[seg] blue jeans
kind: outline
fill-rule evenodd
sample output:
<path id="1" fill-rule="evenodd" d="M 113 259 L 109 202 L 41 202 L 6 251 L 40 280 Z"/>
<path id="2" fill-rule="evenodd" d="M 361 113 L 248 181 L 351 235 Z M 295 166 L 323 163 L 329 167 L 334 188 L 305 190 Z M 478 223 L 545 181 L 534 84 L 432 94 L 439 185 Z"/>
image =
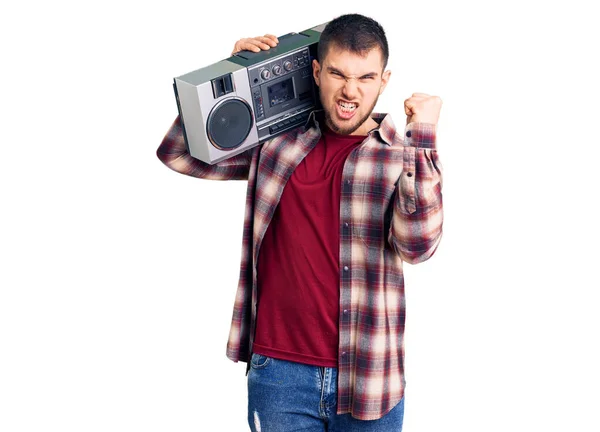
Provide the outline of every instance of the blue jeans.
<path id="1" fill-rule="evenodd" d="M 377 420 L 358 420 L 347 414 L 337 415 L 337 368 L 317 367 L 273 358 L 253 353 L 248 377 L 248 422 L 252 432 L 290 432 L 294 431 L 313 432 L 401 432 L 404 412 L 404 397 L 389 413 Z"/>

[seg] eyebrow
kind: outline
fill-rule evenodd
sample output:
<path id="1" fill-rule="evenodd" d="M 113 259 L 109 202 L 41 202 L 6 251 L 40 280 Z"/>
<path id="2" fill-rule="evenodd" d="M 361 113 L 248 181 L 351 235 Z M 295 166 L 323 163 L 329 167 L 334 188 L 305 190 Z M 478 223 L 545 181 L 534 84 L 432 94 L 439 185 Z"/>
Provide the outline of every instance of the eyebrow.
<path id="1" fill-rule="evenodd" d="M 343 72 L 336 68 L 329 66 L 327 68 L 328 72 L 332 72 L 340 74 L 342 77 L 347 78 L 344 74 Z M 378 74 L 377 72 L 369 72 L 365 74 L 364 74 L 358 78 L 376 77 Z"/>

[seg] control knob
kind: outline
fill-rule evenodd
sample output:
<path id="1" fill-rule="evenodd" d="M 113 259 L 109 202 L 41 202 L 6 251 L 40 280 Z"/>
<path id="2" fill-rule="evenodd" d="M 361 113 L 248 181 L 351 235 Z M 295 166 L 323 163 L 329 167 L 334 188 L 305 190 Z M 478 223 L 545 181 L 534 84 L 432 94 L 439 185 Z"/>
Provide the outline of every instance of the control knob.
<path id="1" fill-rule="evenodd" d="M 292 68 L 292 62 L 288 60 L 286 61 L 285 61 L 283 65 L 285 70 L 288 71 L 290 71 Z"/>
<path id="2" fill-rule="evenodd" d="M 279 75 L 281 72 L 281 66 L 277 64 L 273 66 L 272 71 L 274 75 Z"/>
<path id="3" fill-rule="evenodd" d="M 271 75 L 270 71 L 268 69 L 264 69 L 261 73 L 261 77 L 265 80 L 269 79 Z"/>

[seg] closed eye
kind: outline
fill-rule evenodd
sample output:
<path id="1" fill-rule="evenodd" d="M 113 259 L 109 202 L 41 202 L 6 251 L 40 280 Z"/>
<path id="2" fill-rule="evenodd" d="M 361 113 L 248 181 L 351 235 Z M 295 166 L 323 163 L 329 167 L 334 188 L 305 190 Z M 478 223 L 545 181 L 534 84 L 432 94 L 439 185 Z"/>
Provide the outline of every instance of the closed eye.
<path id="1" fill-rule="evenodd" d="M 340 71 L 334 68 L 329 67 L 328 72 L 333 76 L 341 78 L 345 80 L 352 79 L 348 77 L 347 77 Z M 364 81 L 369 81 L 374 80 L 377 76 L 377 74 L 373 72 L 374 73 L 369 73 L 362 76 L 358 78 L 359 80 Z"/>

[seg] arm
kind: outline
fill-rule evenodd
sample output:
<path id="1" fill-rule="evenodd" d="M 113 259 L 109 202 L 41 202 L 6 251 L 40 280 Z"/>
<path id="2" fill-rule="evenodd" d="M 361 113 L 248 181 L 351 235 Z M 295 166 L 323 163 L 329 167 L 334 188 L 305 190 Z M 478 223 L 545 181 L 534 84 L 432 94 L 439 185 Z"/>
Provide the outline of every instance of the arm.
<path id="1" fill-rule="evenodd" d="M 216 180 L 242 180 L 248 178 L 249 168 L 253 150 L 258 150 L 258 146 L 247 150 L 237 155 L 213 165 L 211 165 L 192 157 L 188 152 L 183 135 L 179 115 L 173 123 L 156 152 L 159 159 L 167 166 L 177 172 L 187 175 L 200 178 Z"/>
<path id="2" fill-rule="evenodd" d="M 403 167 L 402 173 L 396 185 L 396 192 L 388 238 L 388 241 L 404 261 L 414 264 L 424 261 L 431 257 L 437 248 L 441 239 L 443 218 L 442 195 L 442 167 L 438 157 L 436 146 L 436 128 L 442 103 L 439 97 L 415 92 L 404 104 L 407 117 L 407 124 L 404 136 Z"/>
<path id="3" fill-rule="evenodd" d="M 403 171 L 396 185 L 396 192 L 388 240 L 403 261 L 413 264 L 425 261 L 432 256 L 439 244 L 442 234 L 443 211 L 442 202 L 442 168 L 436 148 L 435 125 L 426 123 L 409 123 L 405 131 L 404 166 Z"/>
<path id="4" fill-rule="evenodd" d="M 167 166 L 177 172 L 195 177 L 216 180 L 232 180 L 247 179 L 253 151 L 258 151 L 258 147 L 254 147 L 216 164 L 211 165 L 194 158 L 190 155 L 184 140 L 179 115 L 165 136 L 156 153 L 158 158 Z M 279 43 L 276 36 L 267 33 L 264 37 L 247 38 L 241 39 L 235 43 L 232 55 L 240 51 L 245 50 L 256 52 L 274 47 Z"/>

